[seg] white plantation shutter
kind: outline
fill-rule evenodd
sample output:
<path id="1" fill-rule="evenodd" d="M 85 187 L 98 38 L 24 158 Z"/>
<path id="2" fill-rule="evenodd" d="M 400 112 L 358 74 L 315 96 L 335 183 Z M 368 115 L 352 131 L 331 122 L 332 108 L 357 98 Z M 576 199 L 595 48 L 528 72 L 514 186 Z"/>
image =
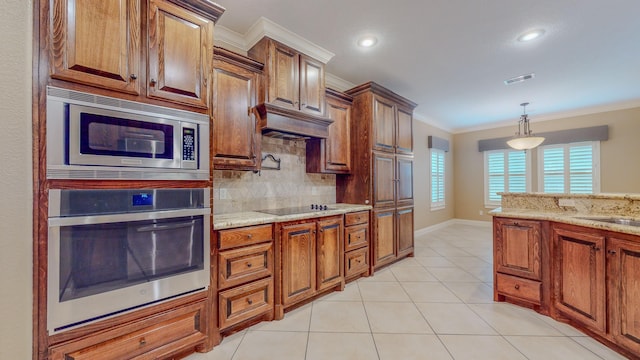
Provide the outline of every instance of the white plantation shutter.
<path id="1" fill-rule="evenodd" d="M 485 152 L 485 206 L 499 206 L 501 201 L 501 196 L 496 193 L 501 192 L 526 192 L 530 187 L 530 176 L 529 153 L 521 150 L 494 150 Z"/>
<path id="2" fill-rule="evenodd" d="M 440 209 L 445 207 L 445 153 L 443 150 L 435 149 L 431 149 L 431 209 Z"/>
<path id="3" fill-rule="evenodd" d="M 543 192 L 548 193 L 580 193 L 587 194 L 599 192 L 599 142 L 588 142 L 584 143 L 563 144 L 544 146 L 540 148 L 541 154 L 539 157 L 539 166 L 542 170 L 540 174 L 540 185 Z"/>

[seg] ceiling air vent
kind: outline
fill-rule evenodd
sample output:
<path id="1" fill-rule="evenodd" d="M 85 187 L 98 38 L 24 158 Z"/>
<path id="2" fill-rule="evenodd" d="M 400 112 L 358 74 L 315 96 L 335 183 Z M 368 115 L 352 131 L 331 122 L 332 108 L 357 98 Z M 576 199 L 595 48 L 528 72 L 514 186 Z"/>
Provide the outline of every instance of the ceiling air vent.
<path id="1" fill-rule="evenodd" d="M 505 84 L 508 85 L 521 82 L 532 79 L 536 76 L 535 75 L 534 73 L 532 73 L 528 74 L 522 75 L 505 80 L 504 81 Z"/>

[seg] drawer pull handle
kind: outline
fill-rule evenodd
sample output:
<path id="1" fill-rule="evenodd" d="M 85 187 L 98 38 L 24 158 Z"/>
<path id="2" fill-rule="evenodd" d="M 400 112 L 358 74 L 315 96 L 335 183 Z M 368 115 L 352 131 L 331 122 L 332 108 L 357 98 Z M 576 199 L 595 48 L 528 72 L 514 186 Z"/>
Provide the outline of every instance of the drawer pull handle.
<path id="1" fill-rule="evenodd" d="M 247 238 L 250 239 L 252 238 L 252 234 L 247 234 Z"/>
<path id="2" fill-rule="evenodd" d="M 139 345 L 142 346 L 146 345 L 146 340 L 143 338 L 139 340 Z"/>
<path id="3" fill-rule="evenodd" d="M 247 299 L 247 303 L 250 305 L 254 302 L 250 299 Z"/>
<path id="4" fill-rule="evenodd" d="M 517 290 L 521 287 L 519 286 L 521 285 L 517 284 L 513 287 Z"/>
<path id="5" fill-rule="evenodd" d="M 249 268 L 253 267 L 252 266 L 252 264 L 250 263 L 246 263 L 246 266 Z"/>

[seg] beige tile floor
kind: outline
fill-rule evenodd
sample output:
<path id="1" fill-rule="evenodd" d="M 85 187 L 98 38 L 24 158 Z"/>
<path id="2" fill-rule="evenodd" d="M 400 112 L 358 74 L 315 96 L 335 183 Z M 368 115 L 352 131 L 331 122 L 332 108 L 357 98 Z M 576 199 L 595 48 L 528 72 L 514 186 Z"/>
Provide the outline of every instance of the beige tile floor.
<path id="1" fill-rule="evenodd" d="M 492 239 L 490 226 L 455 224 L 415 238 L 415 257 L 406 259 L 375 273 L 374 277 L 364 278 L 347 285 L 344 291 L 331 294 L 286 314 L 283 320 L 258 324 L 246 330 L 228 337 L 210 353 L 189 355 L 188 360 L 341 360 L 372 360 L 448 359 L 499 360 L 536 359 L 549 360 L 625 359 L 601 344 L 568 326 L 528 310 L 504 303 L 494 303 L 492 299 Z"/>

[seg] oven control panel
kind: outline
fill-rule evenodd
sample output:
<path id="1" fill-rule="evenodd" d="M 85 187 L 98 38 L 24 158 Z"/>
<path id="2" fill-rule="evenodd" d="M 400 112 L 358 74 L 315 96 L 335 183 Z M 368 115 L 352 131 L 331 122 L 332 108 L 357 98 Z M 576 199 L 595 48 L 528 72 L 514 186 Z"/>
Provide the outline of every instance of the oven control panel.
<path id="1" fill-rule="evenodd" d="M 183 153 L 182 160 L 185 161 L 195 161 L 195 129 L 188 127 L 183 127 L 183 131 L 182 152 Z"/>

